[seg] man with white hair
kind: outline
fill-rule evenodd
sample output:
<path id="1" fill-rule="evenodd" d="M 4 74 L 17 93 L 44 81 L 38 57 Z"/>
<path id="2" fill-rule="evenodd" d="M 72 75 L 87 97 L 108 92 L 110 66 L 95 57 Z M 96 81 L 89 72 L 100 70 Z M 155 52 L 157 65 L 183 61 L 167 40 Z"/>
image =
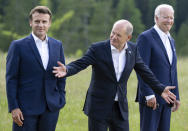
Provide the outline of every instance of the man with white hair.
<path id="1" fill-rule="evenodd" d="M 170 125 L 171 111 L 177 111 L 180 105 L 179 96 L 178 86 L 177 73 L 177 60 L 175 46 L 175 41 L 171 36 L 169 32 L 174 22 L 174 10 L 172 6 L 165 4 L 160 4 L 155 10 L 154 19 L 156 24 L 152 28 L 140 34 L 137 40 L 138 49 L 143 60 L 149 67 L 155 75 L 160 82 L 165 85 L 172 85 L 177 87 L 171 91 L 176 95 L 176 101 L 172 104 L 168 104 L 157 94 L 152 91 L 145 82 L 141 79 L 138 74 L 138 86 L 136 102 L 137 101 L 139 102 L 140 116 L 140 131 L 170 131 Z"/>

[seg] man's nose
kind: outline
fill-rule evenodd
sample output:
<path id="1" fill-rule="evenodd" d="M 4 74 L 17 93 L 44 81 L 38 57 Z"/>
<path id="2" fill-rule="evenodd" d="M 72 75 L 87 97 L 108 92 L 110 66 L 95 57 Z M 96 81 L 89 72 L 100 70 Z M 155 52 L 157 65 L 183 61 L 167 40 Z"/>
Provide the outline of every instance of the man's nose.
<path id="1" fill-rule="evenodd" d="M 43 23 L 41 22 L 39 22 L 38 26 L 43 26 Z"/>
<path id="2" fill-rule="evenodd" d="M 114 39 L 116 39 L 117 38 L 115 34 L 111 37 Z"/>

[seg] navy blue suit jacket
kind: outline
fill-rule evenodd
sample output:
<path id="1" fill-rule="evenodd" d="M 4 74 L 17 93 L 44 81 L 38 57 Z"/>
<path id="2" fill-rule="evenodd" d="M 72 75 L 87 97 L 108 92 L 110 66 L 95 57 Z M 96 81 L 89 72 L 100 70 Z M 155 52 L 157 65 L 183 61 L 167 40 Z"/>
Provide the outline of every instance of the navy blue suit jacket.
<path id="1" fill-rule="evenodd" d="M 8 102 L 9 112 L 16 108 L 20 108 L 23 114 L 32 115 L 36 115 L 44 112 L 48 106 L 50 111 L 55 111 L 61 109 L 65 104 L 65 78 L 57 79 L 52 72 L 53 66 L 57 66 L 57 61 L 62 61 L 60 62 L 65 63 L 63 50 L 61 42 L 49 37 L 48 39 L 49 55 L 49 60 L 48 65 L 46 70 L 44 69 L 41 58 L 32 35 L 28 36 L 28 37 L 18 40 L 12 42 L 9 48 L 7 57 L 6 70 L 6 85 Z"/>
<path id="2" fill-rule="evenodd" d="M 144 32 L 140 35 L 139 36 L 137 40 L 137 44 L 138 46 L 139 52 L 143 60 L 149 67 L 155 75 L 160 82 L 165 85 L 171 86 L 175 86 L 177 87 L 171 91 L 176 95 L 176 96 L 179 101 L 178 83 L 177 76 L 177 60 L 175 47 L 175 43 L 172 37 L 170 39 L 171 46 L 172 48 L 173 58 L 172 65 L 170 65 L 170 64 L 166 50 L 164 46 L 160 37 L 154 28 L 152 28 Z M 145 82 L 141 79 L 139 75 L 138 76 L 138 81 L 139 79 L 138 85 L 137 96 L 136 101 L 140 101 L 138 102 L 143 103 L 145 102 L 145 96 L 151 95 L 154 94 L 156 95 L 157 102 L 160 104 L 162 104 L 166 103 L 160 96 L 152 91 Z"/>
<path id="3" fill-rule="evenodd" d="M 154 90 L 160 95 L 165 87 L 157 81 L 152 73 L 149 69 L 143 62 L 141 58 L 137 49 L 136 45 L 128 41 L 128 49 L 126 49 L 126 64 L 123 72 L 121 76 L 119 81 L 117 81 L 113 64 L 112 56 L 111 52 L 110 41 L 106 39 L 106 41 L 99 42 L 91 45 L 91 46 L 83 57 L 71 63 L 66 66 L 68 71 L 67 76 L 73 75 L 84 69 L 90 65 L 92 65 L 92 75 L 90 85 L 87 94 L 85 102 L 84 109 L 85 114 L 96 119 L 106 119 L 111 111 L 115 96 L 117 91 L 118 95 L 118 98 L 120 109 L 123 119 L 128 119 L 128 113 L 127 92 L 127 82 L 130 75 L 133 69 L 140 74 L 143 78 L 152 88 Z"/>

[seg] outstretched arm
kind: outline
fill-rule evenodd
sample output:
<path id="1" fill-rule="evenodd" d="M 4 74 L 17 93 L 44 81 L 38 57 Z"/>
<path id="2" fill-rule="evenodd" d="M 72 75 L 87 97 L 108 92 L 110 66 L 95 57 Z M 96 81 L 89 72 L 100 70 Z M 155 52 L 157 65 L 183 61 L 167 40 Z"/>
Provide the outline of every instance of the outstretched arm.
<path id="1" fill-rule="evenodd" d="M 72 62 L 65 66 L 65 65 L 58 61 L 57 64 L 58 62 L 58 67 L 53 67 L 53 72 L 55 75 L 55 76 L 59 78 L 67 76 L 65 77 L 67 77 L 75 74 L 86 68 L 90 65 L 94 65 L 96 63 L 95 50 L 93 46 L 91 46 L 83 57 Z"/>

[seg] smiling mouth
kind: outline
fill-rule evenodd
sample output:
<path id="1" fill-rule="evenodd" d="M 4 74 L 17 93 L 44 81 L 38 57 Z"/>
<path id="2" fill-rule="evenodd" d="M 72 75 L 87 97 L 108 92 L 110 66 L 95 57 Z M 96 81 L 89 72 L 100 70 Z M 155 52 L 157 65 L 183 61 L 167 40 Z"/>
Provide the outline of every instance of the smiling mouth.
<path id="1" fill-rule="evenodd" d="M 40 32 L 44 32 L 44 30 L 39 29 L 38 31 Z"/>

